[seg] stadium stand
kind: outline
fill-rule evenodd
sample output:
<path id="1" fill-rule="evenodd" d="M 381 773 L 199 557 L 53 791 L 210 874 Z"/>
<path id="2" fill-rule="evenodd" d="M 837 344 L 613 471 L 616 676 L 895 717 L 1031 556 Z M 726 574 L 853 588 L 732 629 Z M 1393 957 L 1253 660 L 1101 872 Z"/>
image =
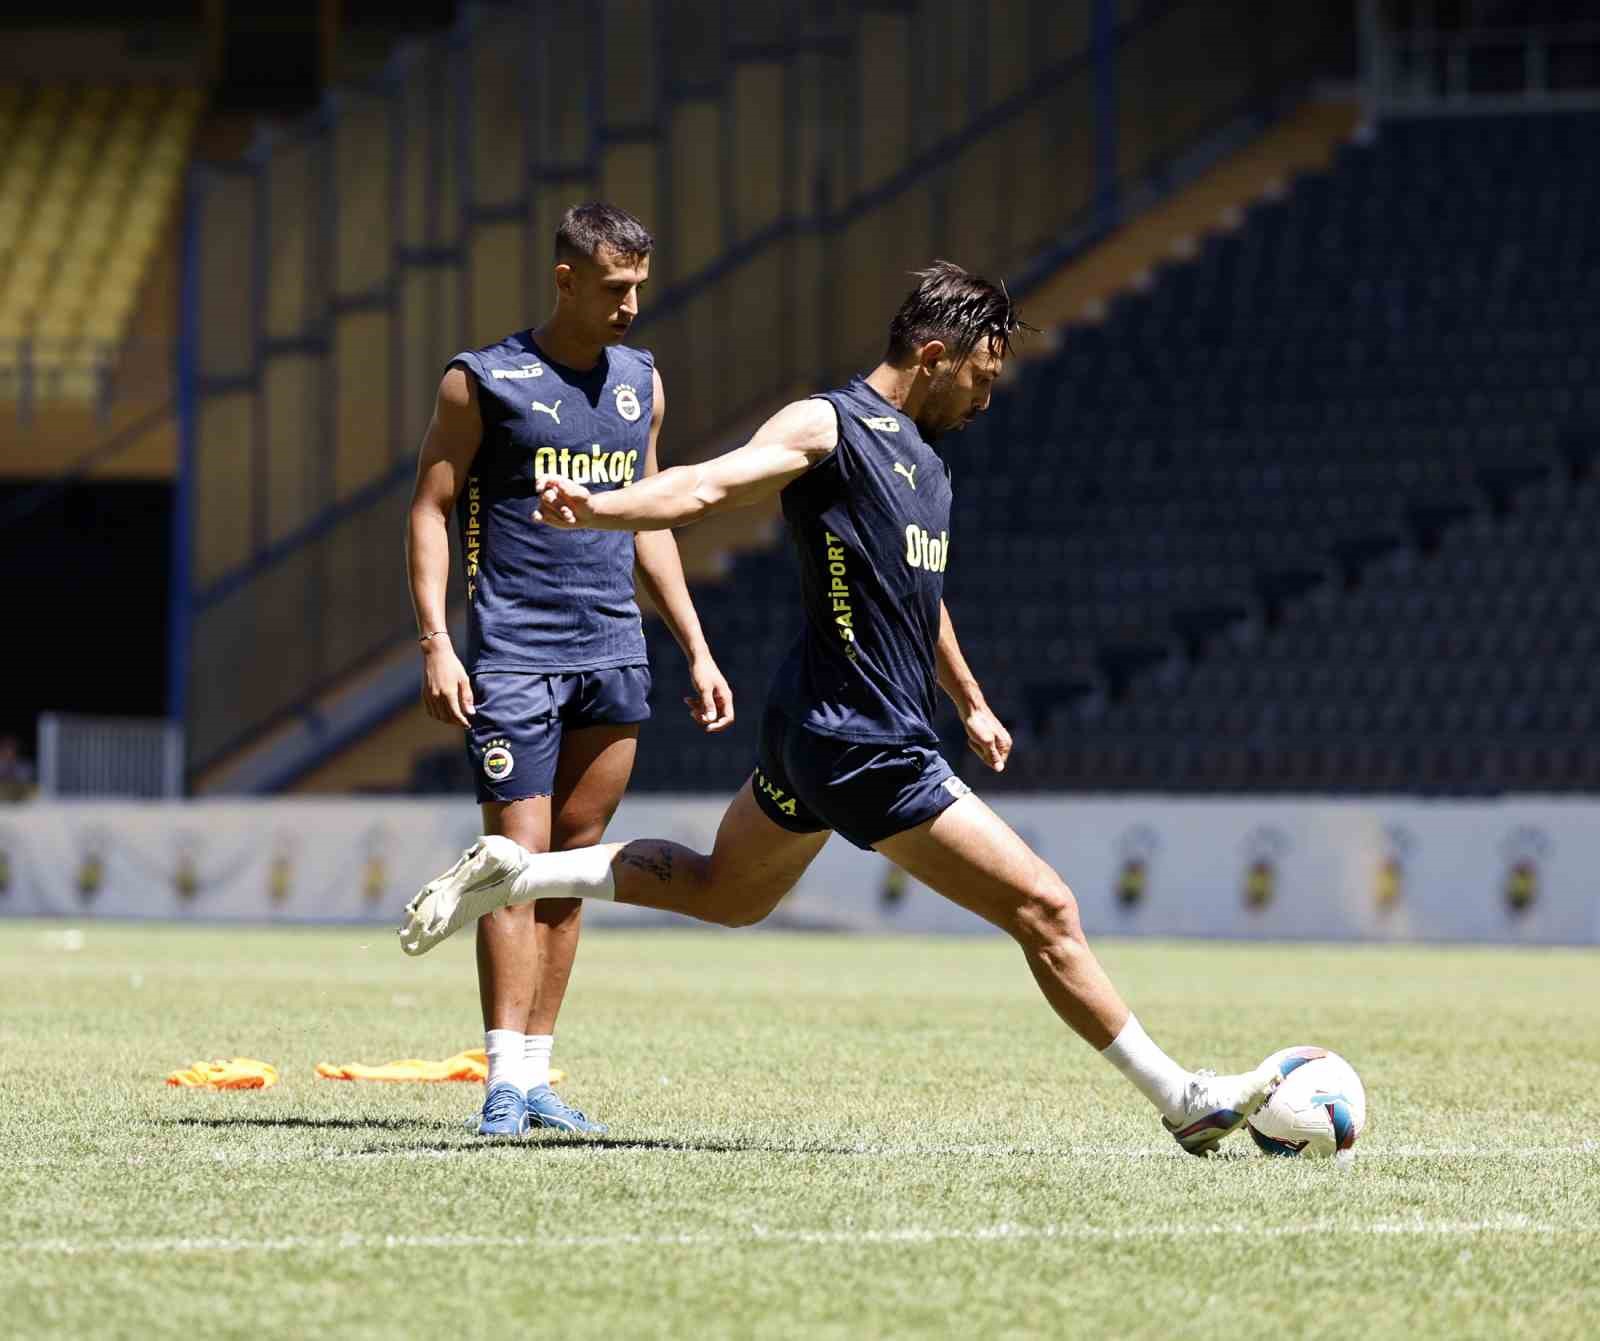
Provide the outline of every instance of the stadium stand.
<path id="1" fill-rule="evenodd" d="M 201 792 L 273 789 L 315 776 L 359 735 L 414 702 L 414 682 L 390 692 L 389 658 L 408 649 L 412 623 L 389 544 L 440 367 L 454 350 L 496 338 L 549 308 L 548 236 L 563 207 L 591 195 L 617 200 L 651 222 L 660 240 L 639 339 L 661 352 L 672 405 L 664 454 L 677 461 L 714 451 L 767 408 L 874 357 L 909 267 L 938 253 L 1008 276 L 1101 233 L 1184 179 L 1183 160 L 1218 137 L 1258 134 L 1347 48 L 1349 15 L 1288 16 L 1237 0 L 1149 0 L 1091 7 L 1032 5 L 1025 24 L 1009 8 L 932 0 L 928 26 L 900 6 L 734 7 L 720 26 L 696 5 L 641 4 L 654 18 L 591 41 L 603 8 L 565 2 L 472 9 L 449 40 L 403 49 L 378 81 L 341 90 L 314 119 L 261 142 L 243 162 L 195 175 L 196 326 L 186 650 L 179 672 L 193 786 Z M 237 275 L 256 275 L 261 301 L 238 302 Z M 377 781 L 335 770 L 351 786 Z"/>
<path id="2" fill-rule="evenodd" d="M 137 302 L 178 202 L 184 170 L 203 100 L 198 89 L 186 87 L 51 84 L 0 89 L 0 400 L 90 402 L 101 396 L 128 337 Z"/>
<path id="3" fill-rule="evenodd" d="M 1594 216 L 1600 176 L 1600 114 L 1569 114 L 1388 123 L 1373 143 L 1347 146 L 1331 172 L 1307 176 L 1186 262 L 1162 269 L 1145 293 L 1117 299 L 1102 324 L 1073 328 L 1056 357 L 1034 364 L 949 451 L 958 490 L 948 602 L 991 697 L 1024 738 L 1005 786 L 1084 789 L 1561 790 L 1600 783 L 1600 750 L 1592 742 L 1599 498 L 1586 475 L 1600 436 Z M 728 586 L 698 596 L 736 688 L 753 704 L 794 629 L 788 557 L 767 553 L 741 559 Z M 727 740 L 708 744 L 666 704 L 640 757 L 638 786 L 668 790 L 723 786 L 750 760 L 756 723 L 747 714 Z M 443 786 L 456 763 L 442 752 L 416 778 Z"/>

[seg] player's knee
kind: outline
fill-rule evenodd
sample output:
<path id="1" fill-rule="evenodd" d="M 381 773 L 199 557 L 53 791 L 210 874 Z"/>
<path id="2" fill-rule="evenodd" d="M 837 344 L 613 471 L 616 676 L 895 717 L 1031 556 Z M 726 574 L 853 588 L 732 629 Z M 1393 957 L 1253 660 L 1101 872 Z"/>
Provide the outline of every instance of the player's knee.
<path id="1" fill-rule="evenodd" d="M 1044 871 L 1029 886 L 1016 912 L 1013 933 L 1025 946 L 1036 947 L 1079 945 L 1085 944 L 1077 902 L 1070 889 L 1054 872 Z"/>
<path id="2" fill-rule="evenodd" d="M 745 878 L 732 880 L 711 880 L 708 902 L 716 911 L 711 919 L 720 925 L 737 928 L 753 926 L 765 920 L 793 885 L 768 882 L 758 885 Z"/>

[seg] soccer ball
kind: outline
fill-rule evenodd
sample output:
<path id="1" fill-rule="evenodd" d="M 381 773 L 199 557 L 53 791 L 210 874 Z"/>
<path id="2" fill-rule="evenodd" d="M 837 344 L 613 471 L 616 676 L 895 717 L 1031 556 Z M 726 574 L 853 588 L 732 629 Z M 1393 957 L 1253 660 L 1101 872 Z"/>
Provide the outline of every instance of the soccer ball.
<path id="1" fill-rule="evenodd" d="M 1349 1063 L 1335 1053 L 1318 1047 L 1296 1046 L 1272 1054 L 1265 1063 L 1277 1066 L 1283 1078 L 1265 1104 L 1246 1121 L 1250 1136 L 1264 1153 L 1279 1156 L 1336 1156 L 1353 1159 L 1353 1147 L 1366 1125 L 1366 1098 L 1363 1083 Z"/>

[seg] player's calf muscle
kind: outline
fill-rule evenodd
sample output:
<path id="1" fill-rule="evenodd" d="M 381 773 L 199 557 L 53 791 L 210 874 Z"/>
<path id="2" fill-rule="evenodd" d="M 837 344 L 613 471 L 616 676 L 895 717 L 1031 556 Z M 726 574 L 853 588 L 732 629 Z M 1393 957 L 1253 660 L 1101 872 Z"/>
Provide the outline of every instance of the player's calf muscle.
<path id="1" fill-rule="evenodd" d="M 731 927 L 750 926 L 764 919 L 793 882 L 769 881 L 726 863 L 666 840 L 645 839 L 628 842 L 615 857 L 612 869 L 617 901 L 683 914 L 713 924 Z"/>

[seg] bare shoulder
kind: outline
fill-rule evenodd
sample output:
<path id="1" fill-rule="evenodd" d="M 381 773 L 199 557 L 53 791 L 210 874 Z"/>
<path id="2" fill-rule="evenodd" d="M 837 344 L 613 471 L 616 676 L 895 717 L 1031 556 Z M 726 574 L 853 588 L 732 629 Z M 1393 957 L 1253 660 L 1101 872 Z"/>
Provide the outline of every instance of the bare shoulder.
<path id="1" fill-rule="evenodd" d="M 482 431 L 482 423 L 475 380 L 460 365 L 453 365 L 446 370 L 439 385 L 434 412 L 425 441 L 425 450 L 431 449 L 434 455 L 467 458 L 479 448 Z"/>
<path id="2" fill-rule="evenodd" d="M 453 364 L 444 373 L 438 389 L 437 398 L 441 408 L 463 410 L 470 408 L 476 403 L 476 393 L 473 380 L 460 364 Z"/>
<path id="3" fill-rule="evenodd" d="M 757 434 L 756 441 L 781 446 L 803 453 L 814 460 L 828 456 L 838 445 L 838 421 L 836 411 L 830 402 L 820 398 L 808 398 L 790 403 L 768 419 Z"/>
<path id="4" fill-rule="evenodd" d="M 658 427 L 664 416 L 665 404 L 664 384 L 659 369 L 652 366 L 652 422 Z"/>

